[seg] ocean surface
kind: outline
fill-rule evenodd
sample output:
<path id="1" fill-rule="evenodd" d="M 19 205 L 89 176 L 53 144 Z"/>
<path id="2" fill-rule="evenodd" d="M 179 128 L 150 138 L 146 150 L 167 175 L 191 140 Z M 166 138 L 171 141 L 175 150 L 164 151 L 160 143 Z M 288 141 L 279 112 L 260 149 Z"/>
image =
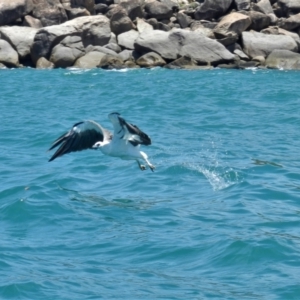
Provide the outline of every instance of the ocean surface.
<path id="1" fill-rule="evenodd" d="M 22 69 L 0 70 L 0 276 L 0 299 L 53 299 L 57 300 L 100 299 L 300 299 L 300 73 L 291 71 L 257 70 L 227 70 L 191 71 L 154 69 L 116 71 L 67 69 L 47 70 Z M 140 170 L 136 162 L 104 156 L 100 151 L 89 150 L 69 154 L 48 163 L 53 152 L 47 152 L 52 142 L 78 121 L 92 118 L 111 131 L 112 125 L 106 116 L 112 112 L 119 112 L 128 121 L 137 125 L 151 137 L 153 145 L 143 148 L 156 168 L 155 172 Z"/>

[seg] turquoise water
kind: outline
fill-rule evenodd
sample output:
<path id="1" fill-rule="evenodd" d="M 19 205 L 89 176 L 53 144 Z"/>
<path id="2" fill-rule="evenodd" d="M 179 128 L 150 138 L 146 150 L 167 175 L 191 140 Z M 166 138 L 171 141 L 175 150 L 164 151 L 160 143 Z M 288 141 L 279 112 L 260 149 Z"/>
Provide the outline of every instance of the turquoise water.
<path id="1" fill-rule="evenodd" d="M 244 70 L 181 71 L 160 69 L 120 71 L 88 70 L 24 70 L 0 70 L 1 141 L 0 146 L 0 299 L 281 299 L 300 299 L 300 181 L 299 166 L 300 132 L 299 128 L 300 102 L 299 86 L 300 73 L 268 70 Z M 156 168 L 154 174 L 150 170 L 140 171 L 136 163 L 109 157 L 93 150 L 69 154 L 48 164 L 51 153 L 47 152 L 51 142 L 81 119 L 94 119 L 111 130 L 107 114 L 117 110 L 129 121 L 136 124 L 152 138 L 153 145 L 143 148 Z"/>

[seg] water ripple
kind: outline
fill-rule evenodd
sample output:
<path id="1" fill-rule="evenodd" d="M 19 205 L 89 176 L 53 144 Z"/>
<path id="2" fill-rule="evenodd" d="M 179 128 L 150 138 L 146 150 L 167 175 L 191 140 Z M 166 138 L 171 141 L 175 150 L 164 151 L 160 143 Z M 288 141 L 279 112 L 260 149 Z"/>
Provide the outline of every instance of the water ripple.
<path id="1" fill-rule="evenodd" d="M 30 69 L 0 70 L 2 119 L 0 151 L 0 210 L 1 218 L 0 299 L 143 299 L 299 299 L 299 285 L 300 240 L 299 229 L 299 153 L 300 144 L 298 124 L 299 106 L 298 85 L 300 73 L 269 70 L 246 70 L 242 72 L 234 70 L 186 71 L 155 69 L 115 71 L 70 69 L 64 70 L 36 70 Z M 119 111 L 151 136 L 153 145 L 144 149 L 156 168 L 155 172 L 139 170 L 136 163 L 107 157 L 96 151 L 71 153 L 48 164 L 50 154 L 47 150 L 54 139 L 82 119 L 94 119 L 107 128 L 112 128 L 105 115 L 113 111 Z"/>

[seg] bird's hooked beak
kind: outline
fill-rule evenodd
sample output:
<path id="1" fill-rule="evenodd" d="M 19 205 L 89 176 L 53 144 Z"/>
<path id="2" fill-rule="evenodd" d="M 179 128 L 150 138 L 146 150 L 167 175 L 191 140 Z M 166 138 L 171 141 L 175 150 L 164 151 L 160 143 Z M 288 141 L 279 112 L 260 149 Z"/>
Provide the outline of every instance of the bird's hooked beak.
<path id="1" fill-rule="evenodd" d="M 92 149 L 95 149 L 96 150 L 103 146 L 103 142 L 99 142 L 95 143 L 92 147 Z"/>

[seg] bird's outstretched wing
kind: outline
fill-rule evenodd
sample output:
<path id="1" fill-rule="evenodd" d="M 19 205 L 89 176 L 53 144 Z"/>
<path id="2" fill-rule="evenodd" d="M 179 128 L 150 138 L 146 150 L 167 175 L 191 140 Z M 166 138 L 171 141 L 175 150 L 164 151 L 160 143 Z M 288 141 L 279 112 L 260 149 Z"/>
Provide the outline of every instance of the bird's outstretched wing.
<path id="1" fill-rule="evenodd" d="M 110 113 L 109 118 L 113 124 L 114 128 L 114 138 L 118 138 L 127 140 L 129 142 L 134 146 L 140 145 L 151 145 L 151 140 L 149 136 L 138 128 L 137 126 L 129 123 L 117 113 Z"/>
<path id="2" fill-rule="evenodd" d="M 112 138 L 112 136 L 110 132 L 102 127 L 101 125 L 91 120 L 87 120 L 74 124 L 71 130 L 64 134 L 54 141 L 52 145 L 48 151 L 49 151 L 60 145 L 60 146 L 54 154 L 48 161 L 51 161 L 58 157 L 71 152 L 79 151 L 92 148 L 92 147 L 96 142 L 108 140 Z"/>

